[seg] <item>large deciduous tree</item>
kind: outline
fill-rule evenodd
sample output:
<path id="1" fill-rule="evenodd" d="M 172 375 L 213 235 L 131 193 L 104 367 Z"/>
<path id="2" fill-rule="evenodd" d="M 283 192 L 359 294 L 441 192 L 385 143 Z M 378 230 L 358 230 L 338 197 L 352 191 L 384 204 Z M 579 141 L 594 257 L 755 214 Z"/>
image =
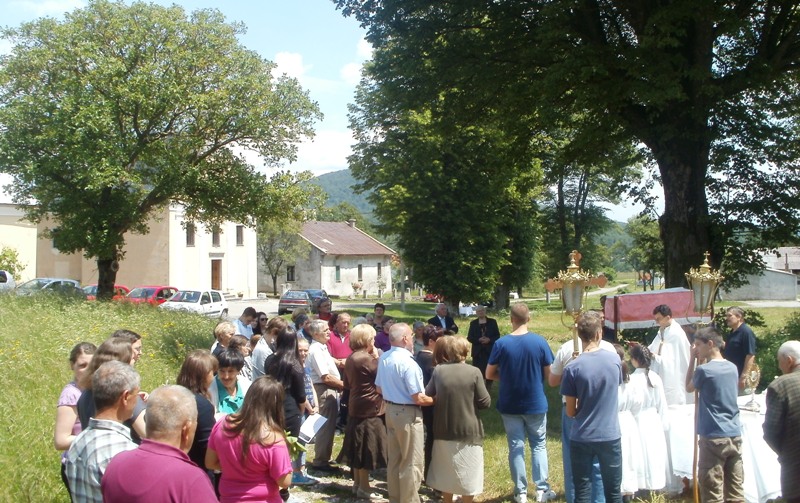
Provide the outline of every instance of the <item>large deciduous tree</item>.
<path id="1" fill-rule="evenodd" d="M 718 228 L 734 221 L 723 218 L 709 202 L 708 182 L 746 167 L 760 174 L 756 184 L 750 176 L 737 187 L 766 211 L 759 233 L 765 237 L 779 237 L 770 229 L 787 228 L 797 235 L 797 189 L 796 142 L 800 56 L 800 9 L 795 0 L 701 0 L 657 2 L 642 0 L 530 0 L 525 2 L 402 0 L 333 0 L 348 15 L 355 15 L 368 30 L 368 39 L 377 49 L 391 52 L 392 86 L 419 101 L 429 100 L 441 90 L 457 87 L 465 102 L 488 103 L 510 115 L 529 115 L 532 108 L 539 112 L 538 119 L 550 124 L 553 116 L 580 116 L 574 145 L 605 149 L 620 143 L 643 145 L 657 164 L 664 193 L 664 210 L 658 222 L 666 256 L 665 277 L 668 287 L 684 284 L 684 272 L 702 262 L 704 250 L 711 249 L 715 264 L 743 243 L 729 238 L 737 233 Z M 747 208 L 740 208 L 738 222 L 746 222 Z M 789 207 L 778 208 L 769 201 L 785 201 Z"/>
<path id="2" fill-rule="evenodd" d="M 12 45 L 11 53 L 0 58 L 0 170 L 12 174 L 14 199 L 17 203 L 36 202 L 27 209 L 29 219 L 37 222 L 49 215 L 55 225 L 49 232 L 59 250 L 97 259 L 100 295 L 111 295 L 116 274 L 116 263 L 124 256 L 124 233 L 146 233 L 148 220 L 167 204 L 183 204 L 187 219 L 213 224 L 227 219 L 252 225 L 255 218 L 287 215 L 281 208 L 285 191 L 297 188 L 295 177 L 283 171 L 268 179 L 245 161 L 242 149 L 255 150 L 269 167 L 295 156 L 296 142 L 313 133 L 312 124 L 320 112 L 294 79 L 271 76 L 274 65 L 240 44 L 236 36 L 244 32 L 242 24 L 228 24 L 218 10 L 199 10 L 187 15 L 179 6 L 165 7 L 140 2 L 126 3 L 100 0 L 66 15 L 63 21 L 45 18 L 1 32 Z"/>

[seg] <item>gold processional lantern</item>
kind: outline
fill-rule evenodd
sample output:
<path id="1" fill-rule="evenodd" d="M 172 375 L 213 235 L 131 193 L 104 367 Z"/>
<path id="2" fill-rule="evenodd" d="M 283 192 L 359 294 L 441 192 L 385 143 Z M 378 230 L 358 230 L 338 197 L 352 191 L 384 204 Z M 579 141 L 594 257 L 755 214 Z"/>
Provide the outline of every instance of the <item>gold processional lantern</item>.
<path id="1" fill-rule="evenodd" d="M 580 352 L 578 345 L 578 338 L 576 324 L 578 316 L 583 312 L 587 289 L 590 278 L 589 272 L 581 270 L 578 264 L 580 260 L 581 256 L 577 250 L 573 250 L 569 255 L 570 263 L 566 271 L 560 271 L 557 277 L 562 286 L 561 295 L 563 306 L 563 312 L 572 316 L 573 342 L 573 356 L 577 356 Z"/>
<path id="2" fill-rule="evenodd" d="M 705 251 L 704 258 L 704 262 L 698 269 L 692 268 L 685 276 L 689 285 L 693 292 L 695 311 L 701 314 L 701 323 L 702 321 L 702 315 L 711 315 L 713 318 L 713 302 L 718 288 L 724 277 L 717 271 L 712 270 L 708 262 L 709 257 L 709 253 Z"/>

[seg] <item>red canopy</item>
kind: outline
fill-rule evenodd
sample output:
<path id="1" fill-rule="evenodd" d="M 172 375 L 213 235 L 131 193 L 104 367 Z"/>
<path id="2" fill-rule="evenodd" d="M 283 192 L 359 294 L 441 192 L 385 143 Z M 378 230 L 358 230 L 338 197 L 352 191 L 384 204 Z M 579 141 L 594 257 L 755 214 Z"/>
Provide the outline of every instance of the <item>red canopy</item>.
<path id="1" fill-rule="evenodd" d="M 672 311 L 673 318 L 681 325 L 685 325 L 701 321 L 700 313 L 695 312 L 692 291 L 684 288 L 671 288 L 662 290 L 633 293 L 607 297 L 604 307 L 605 322 L 606 326 L 618 330 L 633 328 L 648 328 L 656 325 L 652 312 L 655 307 L 662 304 L 668 305 Z"/>

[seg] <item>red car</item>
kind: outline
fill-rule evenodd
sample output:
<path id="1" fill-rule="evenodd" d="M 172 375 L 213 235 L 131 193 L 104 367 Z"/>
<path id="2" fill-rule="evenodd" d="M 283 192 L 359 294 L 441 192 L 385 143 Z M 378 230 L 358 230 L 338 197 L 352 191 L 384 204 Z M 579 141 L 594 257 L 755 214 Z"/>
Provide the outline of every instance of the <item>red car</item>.
<path id="1" fill-rule="evenodd" d="M 112 300 L 121 300 L 125 298 L 131 290 L 127 286 L 114 284 L 114 291 Z M 98 288 L 98 284 L 94 284 L 83 287 L 83 291 L 87 294 L 87 300 L 96 300 L 96 297 Z"/>
<path id="2" fill-rule="evenodd" d="M 125 301 L 138 304 L 143 303 L 148 303 L 152 305 L 159 305 L 165 302 L 175 294 L 178 290 L 177 288 L 169 286 L 139 286 L 130 291 L 124 299 Z"/>

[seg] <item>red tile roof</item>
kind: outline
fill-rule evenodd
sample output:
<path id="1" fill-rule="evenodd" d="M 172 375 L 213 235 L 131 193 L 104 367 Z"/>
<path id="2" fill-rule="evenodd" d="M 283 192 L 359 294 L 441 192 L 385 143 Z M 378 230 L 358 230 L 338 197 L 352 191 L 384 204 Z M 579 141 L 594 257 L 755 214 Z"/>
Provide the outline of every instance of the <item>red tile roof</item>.
<path id="1" fill-rule="evenodd" d="M 350 226 L 347 222 L 327 222 L 309 221 L 304 224 L 300 232 L 301 237 L 325 253 L 331 255 L 392 255 L 396 252 L 354 226 Z"/>

